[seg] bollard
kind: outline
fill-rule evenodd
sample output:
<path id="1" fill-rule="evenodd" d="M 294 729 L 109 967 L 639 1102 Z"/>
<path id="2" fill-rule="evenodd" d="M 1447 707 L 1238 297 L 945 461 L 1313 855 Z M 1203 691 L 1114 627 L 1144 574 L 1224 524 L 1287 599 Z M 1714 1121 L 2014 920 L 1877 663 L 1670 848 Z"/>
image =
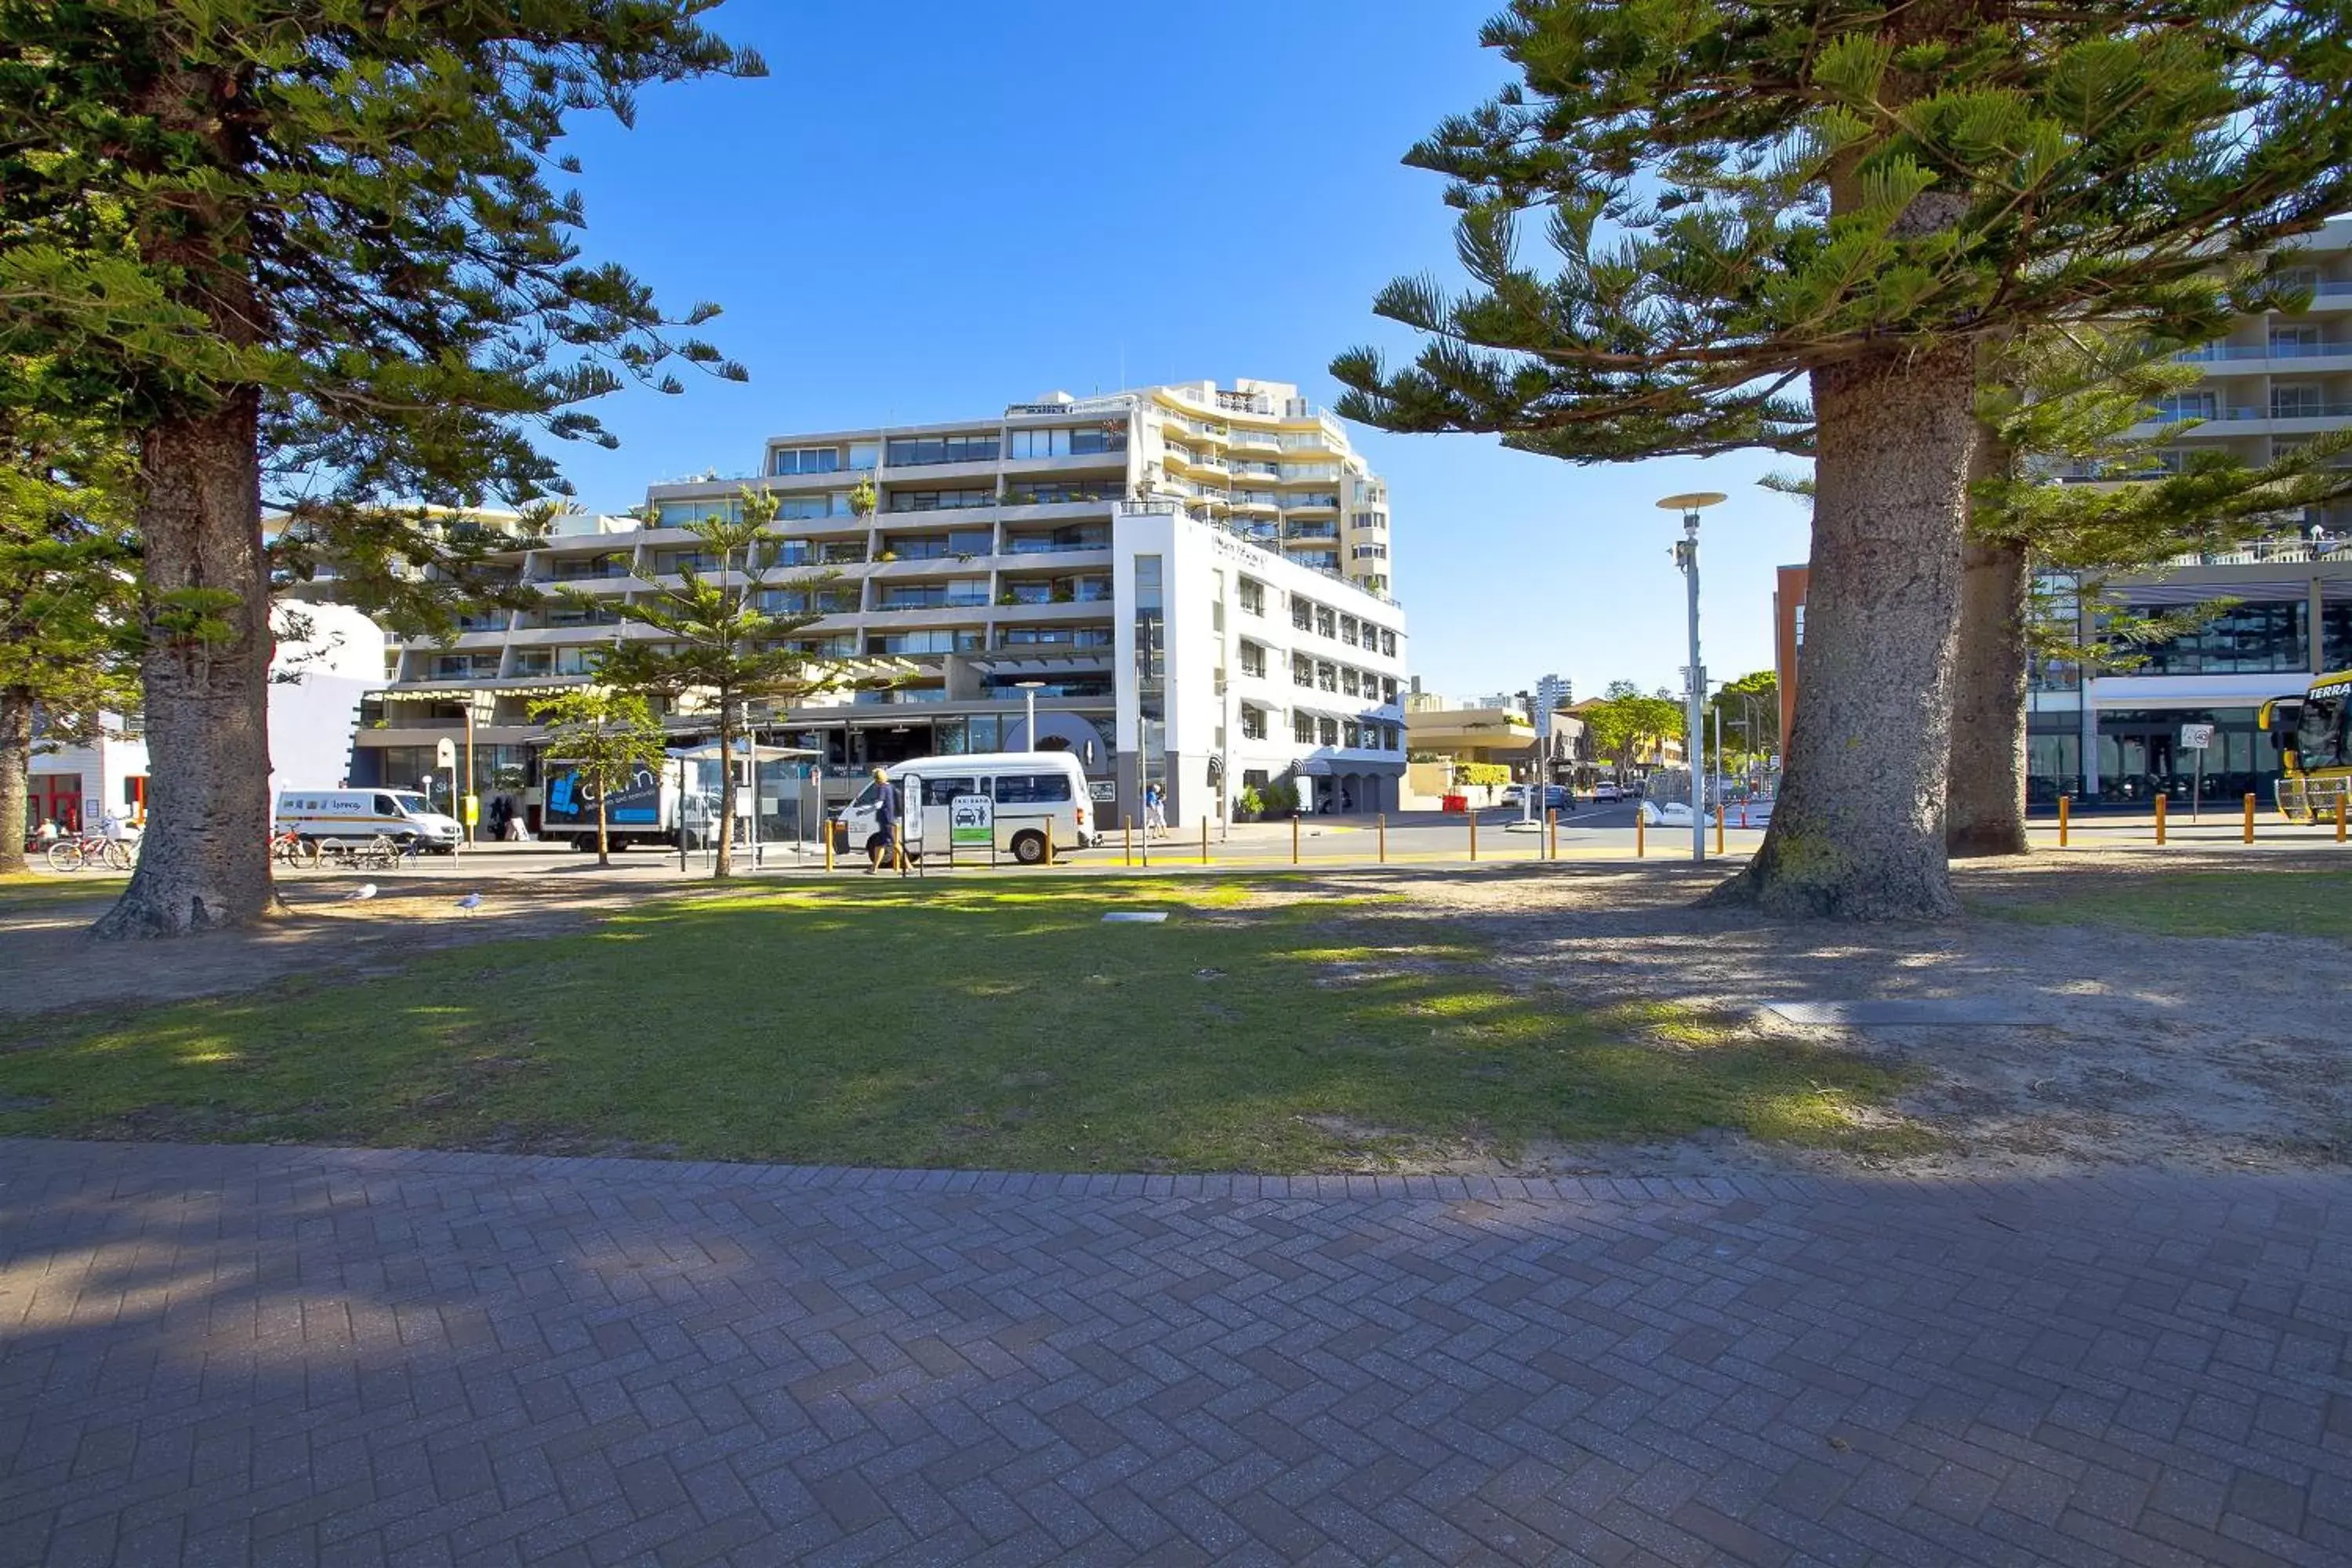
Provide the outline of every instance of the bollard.
<path id="1" fill-rule="evenodd" d="M 1638 858 L 1645 856 L 1645 817 L 1637 805 L 1635 826 L 1636 826 L 1636 854 Z"/>
<path id="2" fill-rule="evenodd" d="M 1477 860 L 1477 820 L 1474 807 L 1468 814 L 1468 837 L 1469 860 L 1474 863 Z"/>
<path id="3" fill-rule="evenodd" d="M 2155 842 L 2160 847 L 2167 842 L 2167 797 L 2159 793 L 2155 798 Z"/>
<path id="4" fill-rule="evenodd" d="M 1725 807 L 1718 800 L 1716 814 L 1715 851 L 1720 857 L 1725 853 Z"/>
<path id="5" fill-rule="evenodd" d="M 2347 794 L 2339 793 L 2336 802 L 2336 841 L 2339 843 L 2347 842 Z"/>
<path id="6" fill-rule="evenodd" d="M 1204 868 L 1210 864 L 1210 851 L 1209 845 L 1210 819 L 1204 815 L 1201 820 L 1201 863 Z"/>
<path id="7" fill-rule="evenodd" d="M 1132 816 L 1122 816 L 1125 866 L 1131 868 L 1134 864 L 1133 850 Z"/>
<path id="8" fill-rule="evenodd" d="M 1299 818 L 1295 813 L 1291 818 L 1292 836 L 1291 853 L 1291 863 L 1295 866 L 1299 863 L 1300 836 Z"/>
<path id="9" fill-rule="evenodd" d="M 2254 842 L 2255 817 L 2257 804 L 2257 795 L 2249 792 L 2243 798 L 2242 841 L 2248 844 Z"/>
<path id="10" fill-rule="evenodd" d="M 824 829 L 824 870 L 830 874 L 835 868 L 835 836 L 832 824 L 827 823 Z"/>
<path id="11" fill-rule="evenodd" d="M 1044 821 L 1044 854 L 1042 864 L 1049 868 L 1054 863 L 1053 819 L 1049 814 Z"/>
<path id="12" fill-rule="evenodd" d="M 1385 849 L 1385 813 L 1376 815 L 1376 825 L 1379 863 L 1385 864 L 1386 856 Z M 2339 837 L 2341 836 L 2339 826 Z"/>
<path id="13" fill-rule="evenodd" d="M 2063 794 L 2058 798 L 2058 843 L 2061 849 L 2068 846 L 2070 817 L 2069 814 L 2070 797 Z"/>
<path id="14" fill-rule="evenodd" d="M 1547 858 L 1556 861 L 1558 858 L 1558 809 L 1547 809 Z"/>

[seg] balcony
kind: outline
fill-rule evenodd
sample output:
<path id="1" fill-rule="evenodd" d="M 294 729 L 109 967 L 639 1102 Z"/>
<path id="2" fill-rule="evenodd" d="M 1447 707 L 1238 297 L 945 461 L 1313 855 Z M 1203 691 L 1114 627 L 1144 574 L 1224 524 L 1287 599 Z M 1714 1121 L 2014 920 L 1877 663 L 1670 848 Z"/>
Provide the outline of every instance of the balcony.
<path id="1" fill-rule="evenodd" d="M 1029 555 L 1086 551 L 1108 551 L 1112 544 L 1108 530 L 1067 531 L 1052 534 L 1007 535 L 1003 552 L 1009 555 Z"/>
<path id="2" fill-rule="evenodd" d="M 631 559 L 624 555 L 586 562 L 556 560 L 549 562 L 544 572 L 532 580 L 539 582 L 563 584 L 618 581 L 633 576 Z"/>
<path id="3" fill-rule="evenodd" d="M 1269 416 L 1273 414 L 1270 399 L 1264 395 L 1235 392 L 1220 391 L 1215 394 L 1215 406 L 1222 411 L 1252 414 Z"/>
<path id="4" fill-rule="evenodd" d="M 986 607 L 992 601 L 986 591 L 951 591 L 945 589 L 908 588 L 886 589 L 878 597 L 873 608 L 877 611 Z"/>

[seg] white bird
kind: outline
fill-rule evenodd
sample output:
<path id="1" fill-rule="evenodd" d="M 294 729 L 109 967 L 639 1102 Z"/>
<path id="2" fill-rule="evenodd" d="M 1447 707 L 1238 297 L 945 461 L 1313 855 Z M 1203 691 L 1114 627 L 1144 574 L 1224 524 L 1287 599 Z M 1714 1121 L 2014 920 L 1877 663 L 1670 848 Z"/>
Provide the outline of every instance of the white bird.
<path id="1" fill-rule="evenodd" d="M 373 899 L 378 891 L 373 883 L 364 883 L 345 895 L 342 901 L 357 901 Z"/>
<path id="2" fill-rule="evenodd" d="M 470 914 L 480 907 L 483 900 L 478 890 L 468 893 L 457 901 L 456 907 Z"/>

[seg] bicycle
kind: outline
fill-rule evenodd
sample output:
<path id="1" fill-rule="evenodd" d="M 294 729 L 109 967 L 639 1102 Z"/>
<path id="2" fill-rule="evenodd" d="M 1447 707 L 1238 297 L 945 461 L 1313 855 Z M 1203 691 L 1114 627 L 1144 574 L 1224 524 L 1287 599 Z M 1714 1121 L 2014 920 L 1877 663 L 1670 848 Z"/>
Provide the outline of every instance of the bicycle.
<path id="1" fill-rule="evenodd" d="M 323 859 L 336 866 L 359 870 L 390 871 L 398 868 L 404 857 L 404 849 L 388 836 L 379 834 L 364 840 L 335 839 L 318 841 L 315 847 Z"/>
<path id="2" fill-rule="evenodd" d="M 47 848 L 47 861 L 52 870 L 69 873 L 98 866 L 115 870 L 129 871 L 134 864 L 135 853 L 131 844 L 120 840 L 110 840 L 96 834 L 83 834 L 58 840 Z"/>
<path id="3" fill-rule="evenodd" d="M 317 868 L 320 858 L 320 849 L 316 842 L 289 829 L 272 835 L 269 842 L 273 860 L 299 868 Z"/>

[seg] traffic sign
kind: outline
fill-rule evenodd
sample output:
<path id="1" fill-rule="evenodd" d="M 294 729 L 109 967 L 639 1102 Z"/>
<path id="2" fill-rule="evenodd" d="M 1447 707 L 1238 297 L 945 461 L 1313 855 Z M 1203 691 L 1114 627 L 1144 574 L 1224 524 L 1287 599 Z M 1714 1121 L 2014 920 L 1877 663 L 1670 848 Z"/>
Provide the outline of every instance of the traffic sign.
<path id="1" fill-rule="evenodd" d="M 447 737 L 442 737 L 437 741 L 436 748 L 436 767 L 445 770 L 454 768 L 456 764 L 456 748 L 453 740 Z"/>
<path id="2" fill-rule="evenodd" d="M 2179 745 L 2182 749 L 2201 751 L 2210 746 L 2216 726 L 2212 724 L 2187 723 L 2180 727 Z"/>
<path id="3" fill-rule="evenodd" d="M 994 837 L 992 797 L 979 793 L 954 795 L 950 804 L 950 853 L 957 847 L 969 846 L 992 847 Z"/>

